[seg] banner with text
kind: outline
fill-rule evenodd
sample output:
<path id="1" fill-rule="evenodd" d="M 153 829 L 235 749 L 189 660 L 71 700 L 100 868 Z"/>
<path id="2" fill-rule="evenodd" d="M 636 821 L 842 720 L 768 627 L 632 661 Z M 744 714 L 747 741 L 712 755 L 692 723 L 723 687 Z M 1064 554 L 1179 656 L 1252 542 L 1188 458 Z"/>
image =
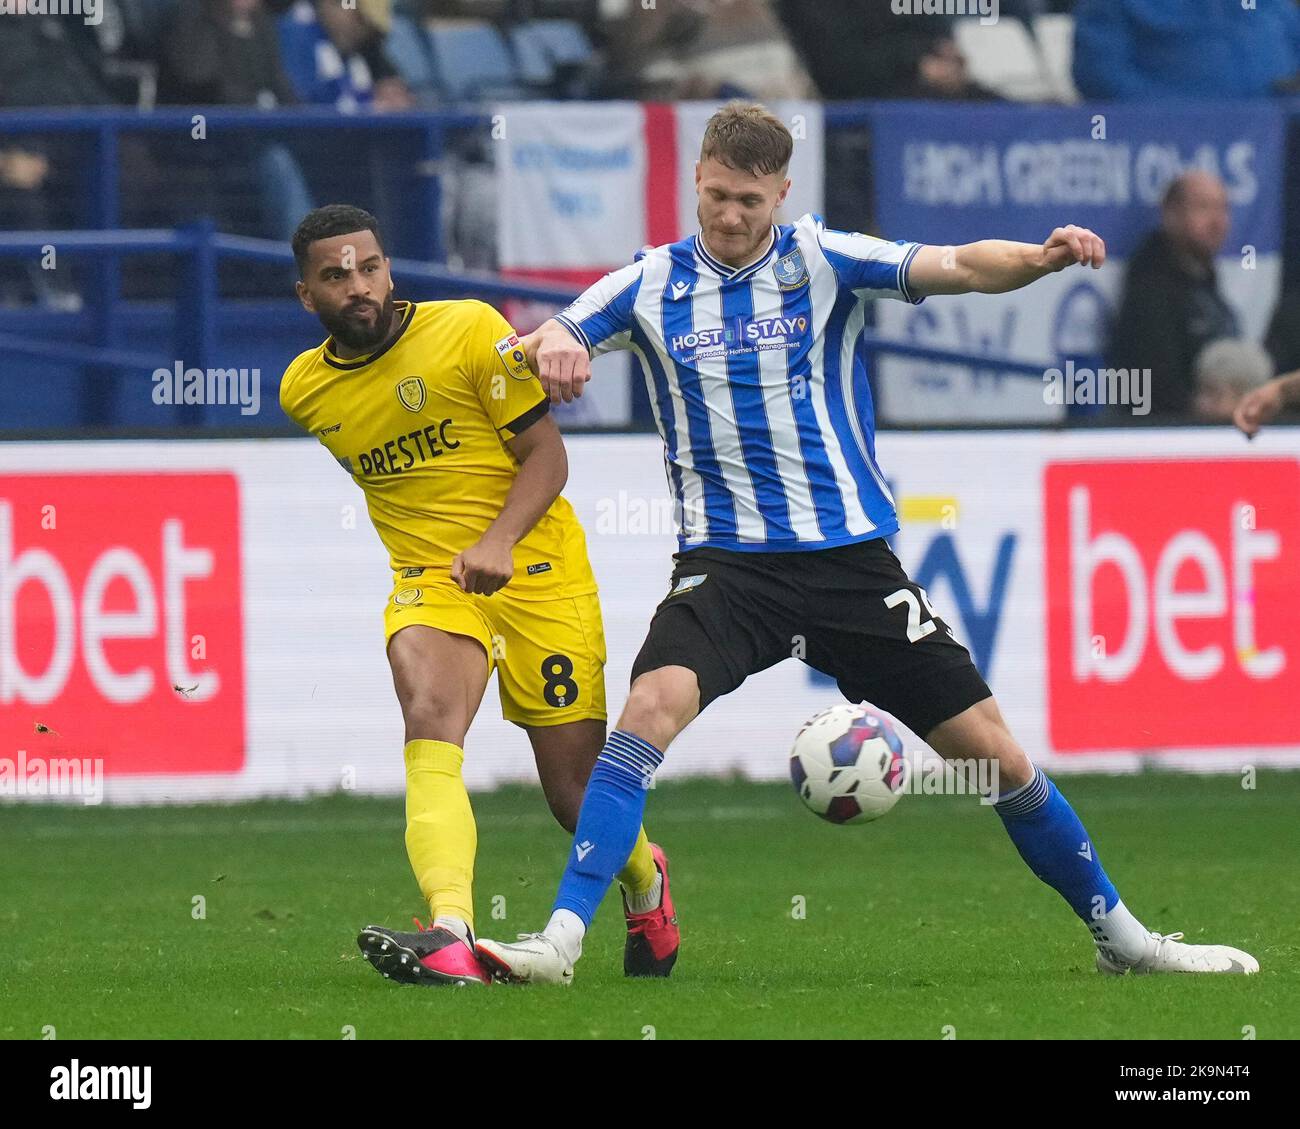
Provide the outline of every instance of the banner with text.
<path id="1" fill-rule="evenodd" d="M 1102 271 L 1066 270 L 1011 294 L 940 297 L 916 307 L 878 302 L 878 325 L 882 334 L 902 341 L 1055 366 L 1065 357 L 1090 363 L 1103 354 L 1110 320 L 1118 305 L 1126 260 L 1160 221 L 1160 200 L 1171 179 L 1185 171 L 1204 168 L 1225 184 L 1231 208 L 1231 225 L 1217 265 L 1220 289 L 1238 314 L 1244 336 L 1260 341 L 1280 291 L 1285 135 L 1283 112 L 1272 104 L 1215 105 L 1213 114 L 1195 106 L 958 107 L 911 104 L 878 108 L 872 113 L 877 220 L 882 236 L 953 246 L 991 237 L 1041 244 L 1054 228 L 1071 223 L 1095 229 L 1107 242 L 1109 262 Z M 1042 380 L 994 371 L 894 358 L 883 360 L 878 370 L 883 415 L 898 422 L 1049 420 L 1064 415 L 1064 406 L 1045 397 Z"/>

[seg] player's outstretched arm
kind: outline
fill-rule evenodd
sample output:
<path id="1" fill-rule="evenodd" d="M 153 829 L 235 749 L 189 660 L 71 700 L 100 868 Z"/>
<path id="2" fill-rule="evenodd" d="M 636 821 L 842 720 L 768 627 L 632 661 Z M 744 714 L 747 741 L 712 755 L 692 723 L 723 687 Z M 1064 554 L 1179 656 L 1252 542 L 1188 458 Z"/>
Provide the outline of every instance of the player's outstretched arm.
<path id="1" fill-rule="evenodd" d="M 591 377 L 590 355 L 587 348 L 582 344 L 557 320 L 551 319 L 544 323 L 533 333 L 520 338 L 530 366 L 538 376 L 552 403 L 569 402 L 582 394 L 585 384 Z"/>
<path id="2" fill-rule="evenodd" d="M 490 595 L 506 585 L 513 575 L 513 548 L 532 529 L 553 503 L 566 483 L 568 474 L 567 456 L 560 433 L 553 419 L 544 415 L 520 434 L 506 439 L 507 445 L 521 464 L 498 515 L 476 543 L 456 556 L 452 563 L 451 577 L 465 592 Z"/>
<path id="3" fill-rule="evenodd" d="M 1244 395 L 1234 410 L 1234 424 L 1249 438 L 1253 438 L 1265 423 L 1271 422 L 1285 407 L 1300 407 L 1300 370 L 1276 378 Z"/>
<path id="4" fill-rule="evenodd" d="M 635 305 L 643 270 L 643 262 L 639 259 L 633 264 L 606 275 L 591 285 L 569 306 L 522 340 L 527 358 L 553 403 L 568 402 L 582 394 L 586 382 L 591 379 L 591 358 L 612 350 L 628 348 L 635 321 Z"/>
<path id="5" fill-rule="evenodd" d="M 1003 293 L 1021 288 L 1046 275 L 1076 264 L 1099 268 L 1105 261 L 1106 253 L 1104 241 L 1089 229 L 1069 225 L 1055 230 L 1042 245 L 1000 240 L 986 240 L 955 247 L 925 245 L 917 252 L 908 270 L 908 289 L 915 295 L 978 293 Z"/>

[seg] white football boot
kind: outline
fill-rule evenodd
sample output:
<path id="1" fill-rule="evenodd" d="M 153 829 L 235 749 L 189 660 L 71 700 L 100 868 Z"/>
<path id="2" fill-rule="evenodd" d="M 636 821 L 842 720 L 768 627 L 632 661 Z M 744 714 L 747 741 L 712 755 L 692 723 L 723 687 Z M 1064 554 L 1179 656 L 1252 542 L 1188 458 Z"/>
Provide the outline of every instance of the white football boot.
<path id="1" fill-rule="evenodd" d="M 1258 961 L 1248 953 L 1230 946 L 1189 944 L 1182 943 L 1183 932 L 1164 935 L 1152 932 L 1147 935 L 1145 953 L 1135 961 L 1125 958 L 1112 948 L 1098 944 L 1097 970 L 1110 975 L 1162 973 L 1223 973 L 1252 974 L 1259 971 Z"/>
<path id="2" fill-rule="evenodd" d="M 571 985 L 573 977 L 573 963 L 553 940 L 544 933 L 518 934 L 518 942 L 512 944 L 483 939 L 476 940 L 475 951 L 482 965 L 496 980 L 511 983 L 539 983 Z"/>

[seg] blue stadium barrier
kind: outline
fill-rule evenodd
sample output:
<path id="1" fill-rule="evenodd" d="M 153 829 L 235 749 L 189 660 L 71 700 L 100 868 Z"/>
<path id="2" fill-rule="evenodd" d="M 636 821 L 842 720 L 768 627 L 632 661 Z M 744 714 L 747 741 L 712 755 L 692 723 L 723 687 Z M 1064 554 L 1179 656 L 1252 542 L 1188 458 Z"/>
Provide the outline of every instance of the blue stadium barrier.
<path id="1" fill-rule="evenodd" d="M 320 149 L 324 166 L 351 174 L 342 181 L 362 191 L 338 191 L 336 198 L 369 200 L 384 214 L 386 239 L 395 252 L 423 263 L 444 261 L 442 168 L 453 141 L 470 131 L 481 131 L 490 119 L 477 109 L 346 116 L 327 106 L 272 111 L 226 107 L 177 107 L 142 113 L 124 108 L 0 110 L 0 146 L 61 144 L 75 153 L 75 169 L 50 203 L 76 232 L 0 233 L 10 257 L 37 256 L 52 237 L 70 258 L 85 259 L 77 281 L 86 306 L 79 314 L 34 307 L 0 311 L 0 331 L 13 356 L 24 357 L 21 388 L 7 371 L 0 382 L 0 428 L 10 432 L 75 426 L 101 428 L 130 417 L 136 403 L 123 390 L 122 372 L 142 370 L 136 362 L 176 353 L 177 336 L 189 342 L 182 356 L 212 355 L 215 342 L 231 342 L 240 350 L 251 348 L 265 372 L 281 363 L 295 335 L 284 328 L 302 318 L 302 342 L 316 330 L 284 287 L 285 302 L 258 304 L 259 322 L 237 321 L 246 311 L 227 302 L 218 307 L 216 287 L 217 244 L 210 239 L 189 251 L 183 234 L 126 232 L 117 236 L 131 210 L 140 211 L 141 189 L 123 181 L 131 165 L 124 159 L 145 145 L 189 144 L 200 114 L 206 137 L 222 142 L 243 137 L 278 141 L 290 136 L 304 148 Z M 177 253 L 185 274 L 178 288 L 187 307 L 205 302 L 213 309 L 206 315 L 176 318 L 169 303 L 122 302 L 124 256 Z M 187 204 L 185 175 L 202 177 L 212 170 L 212 156 L 206 168 L 173 170 L 181 175 L 153 187 L 158 195 L 171 191 L 177 204 Z M 377 181 L 385 162 L 366 158 L 384 146 L 401 154 L 393 185 Z M 199 412 L 149 413 L 164 426 L 206 426 Z"/>
<path id="2" fill-rule="evenodd" d="M 228 327 L 216 289 L 217 263 L 224 258 L 295 268 L 292 252 L 280 242 L 217 233 L 209 222 L 175 230 L 56 231 L 0 234 L 0 259 L 36 256 L 49 246 L 65 256 L 93 258 L 116 269 L 121 256 L 166 253 L 179 259 L 178 287 L 170 337 L 160 342 L 155 332 L 151 350 L 122 348 L 119 343 L 129 321 L 112 295 L 97 294 L 87 316 L 77 320 L 90 341 L 69 340 L 73 333 L 0 333 L 0 348 L 9 356 L 79 367 L 83 371 L 81 426 L 100 427 L 119 423 L 113 404 L 121 374 L 134 376 L 137 405 L 141 377 L 182 362 L 185 368 L 254 368 L 262 371 L 262 402 L 276 404 L 276 381 L 292 354 L 281 355 L 264 364 L 247 343 L 247 327 L 272 322 L 280 328 L 286 316 L 302 316 L 306 332 L 319 338 L 319 327 L 291 302 L 255 304 Z M 452 269 L 396 256 L 391 267 L 409 294 L 421 288 L 437 297 L 474 297 L 497 302 L 512 299 L 564 306 L 577 296 L 572 290 Z M 887 340 L 868 331 L 864 345 L 871 354 L 930 361 L 1040 380 L 1047 365 Z M 202 405 L 172 406 L 172 412 L 156 413 L 158 426 L 204 427 L 218 419 Z M 239 421 L 263 434 L 290 426 L 276 409 L 256 421 Z M 105 325 L 113 331 L 102 337 Z"/>
<path id="3" fill-rule="evenodd" d="M 316 134 L 332 140 L 340 133 L 391 139 L 413 137 L 414 145 L 404 148 L 416 176 L 414 208 L 427 221 L 413 232 L 408 248 L 419 258 L 442 262 L 447 257 L 440 224 L 426 218 L 441 216 L 442 187 L 439 169 L 452 136 L 490 124 L 488 113 L 476 110 L 407 111 L 376 114 L 341 115 L 332 107 L 301 107 L 288 110 L 265 110 L 237 107 L 189 107 L 160 109 L 146 113 L 122 109 L 0 110 L 0 142 L 9 143 L 24 137 L 76 137 L 87 143 L 87 181 L 78 220 L 86 228 L 102 231 L 122 225 L 121 156 L 122 140 L 139 135 L 167 136 L 182 139 L 190 137 L 198 114 L 208 137 L 216 138 L 227 134 L 298 135 L 310 139 Z"/>
<path id="4" fill-rule="evenodd" d="M 296 307 L 286 278 L 283 300 L 221 301 L 216 291 L 217 267 L 224 259 L 289 266 L 292 258 L 282 243 L 214 233 L 200 225 L 165 231 L 123 231 L 122 153 L 126 142 L 143 137 L 188 138 L 199 113 L 210 136 L 296 137 L 306 146 L 326 138 L 364 175 L 378 175 L 366 162 L 364 146 L 383 142 L 398 147 L 411 192 L 380 201 L 402 282 L 425 288 L 420 297 L 480 295 L 491 300 L 519 298 L 562 304 L 569 292 L 478 275 L 464 275 L 435 266 L 448 258 L 440 218 L 443 213 L 442 170 L 451 145 L 463 135 L 484 139 L 491 120 L 481 107 L 347 116 L 325 106 L 271 111 L 246 108 L 167 108 L 147 114 L 125 109 L 0 111 L 0 145 L 12 145 L 25 137 L 77 139 L 83 188 L 71 220 L 88 230 L 0 234 L 0 256 L 22 258 L 53 242 L 62 254 L 85 259 L 90 272 L 82 287 L 87 307 L 77 314 L 48 310 L 0 311 L 0 347 L 41 367 L 28 380 L 34 389 L 46 373 L 81 382 L 79 393 L 48 389 L 49 411 L 34 403 L 16 418 L 0 398 L 0 429 L 49 417 L 68 424 L 68 404 L 82 404 L 82 424 L 102 423 L 121 414 L 111 407 L 86 410 L 104 376 L 146 369 L 160 356 L 179 355 L 194 364 L 218 354 L 228 363 L 240 362 L 246 347 L 268 373 L 280 363 L 289 341 L 309 341 L 319 327 Z M 1046 368 L 1060 366 L 1059 358 L 1039 364 L 882 339 L 868 332 L 865 346 L 872 354 L 962 366 L 975 371 L 1041 379 Z M 122 259 L 128 255 L 173 255 L 180 271 L 176 306 L 185 316 L 173 314 L 170 302 L 122 301 Z M 827 132 L 868 129 L 908 110 L 907 104 L 826 103 Z M 1300 124 L 1300 98 L 1286 103 L 1293 121 Z M 1288 194 L 1293 203 L 1300 198 L 1299 180 Z"/>
<path id="5" fill-rule="evenodd" d="M 37 253 L 47 245 L 61 250 L 99 255 L 166 252 L 192 255 L 210 262 L 222 256 L 294 267 L 293 253 L 275 241 L 219 234 L 206 225 L 175 231 L 145 231 L 0 233 L 0 259 Z M 453 270 L 398 257 L 392 259 L 392 271 L 406 282 L 425 283 L 461 296 L 532 301 L 565 306 L 578 295 L 574 290 L 513 280 L 494 275 Z M 959 363 L 980 369 L 1041 378 L 1045 365 L 992 356 L 899 342 L 866 332 L 863 341 L 869 352 L 942 363 Z M 63 351 L 74 352 L 106 367 L 137 367 L 143 354 L 121 353 L 122 363 L 109 360 L 114 351 L 90 346 L 72 346 L 5 334 L 15 352 L 38 358 L 47 358 Z M 194 280 L 177 297 L 201 321 L 213 318 L 212 295 Z M 195 352 L 193 365 L 205 368 L 209 359 L 206 348 Z M 214 336 L 208 331 L 199 335 L 205 342 Z"/>
<path id="6" fill-rule="evenodd" d="M 255 304 L 227 329 L 216 289 L 217 263 L 225 258 L 296 268 L 291 250 L 279 242 L 217 233 L 210 222 L 176 230 L 53 231 L 0 234 L 0 259 L 38 257 L 47 246 L 70 258 L 88 257 L 117 271 L 120 257 L 135 254 L 169 254 L 180 260 L 171 333 L 159 341 L 157 332 L 144 331 L 153 338 L 151 350 L 122 348 L 119 343 L 130 320 L 118 299 L 107 293 L 92 294 L 91 307 L 83 317 L 58 319 L 56 332 L 0 333 L 0 348 L 8 356 L 83 368 L 79 378 L 80 426 L 108 427 L 119 421 L 115 403 L 123 373 L 139 379 L 180 362 L 187 368 L 256 368 L 262 372 L 262 401 L 276 404 L 275 383 L 292 353 L 282 349 L 267 362 L 246 343 L 247 327 L 269 324 L 281 331 L 287 316 L 303 318 L 303 344 L 320 337 L 319 325 L 300 310 L 296 301 Z M 462 271 L 395 256 L 391 267 L 406 291 L 441 297 L 476 297 L 495 302 L 512 299 L 564 306 L 576 296 L 571 290 Z M 66 393 L 37 384 L 24 386 L 21 397 L 33 414 L 21 430 L 40 429 L 41 397 L 66 407 Z M 218 418 L 198 404 L 156 414 L 158 426 L 202 427 Z M 262 432 L 288 425 L 276 408 L 258 421 L 240 421 Z M 14 429 L 12 418 L 0 421 L 0 428 Z M 76 341 L 78 332 L 92 340 Z"/>

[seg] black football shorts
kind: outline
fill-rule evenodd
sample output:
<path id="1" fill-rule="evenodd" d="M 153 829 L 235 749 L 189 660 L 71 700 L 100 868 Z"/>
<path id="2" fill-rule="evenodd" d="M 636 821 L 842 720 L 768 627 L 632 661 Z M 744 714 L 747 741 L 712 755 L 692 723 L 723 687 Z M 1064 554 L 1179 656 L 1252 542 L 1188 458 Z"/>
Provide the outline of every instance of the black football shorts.
<path id="1" fill-rule="evenodd" d="M 890 713 L 923 738 L 932 729 L 992 694 L 964 646 L 955 640 L 948 625 L 931 611 L 924 591 L 911 581 L 883 537 L 829 549 L 798 552 L 741 552 L 703 548 L 678 553 L 668 596 L 658 606 L 646 639 L 632 668 L 632 679 L 663 666 L 680 665 L 695 672 L 700 686 L 700 708 L 739 687 L 748 676 L 793 656 L 835 679 L 847 700 L 868 702 Z"/>

